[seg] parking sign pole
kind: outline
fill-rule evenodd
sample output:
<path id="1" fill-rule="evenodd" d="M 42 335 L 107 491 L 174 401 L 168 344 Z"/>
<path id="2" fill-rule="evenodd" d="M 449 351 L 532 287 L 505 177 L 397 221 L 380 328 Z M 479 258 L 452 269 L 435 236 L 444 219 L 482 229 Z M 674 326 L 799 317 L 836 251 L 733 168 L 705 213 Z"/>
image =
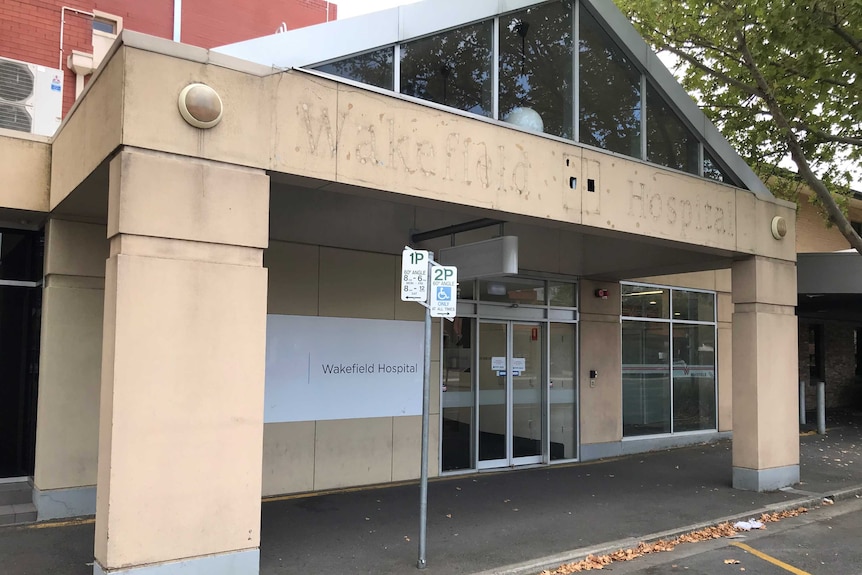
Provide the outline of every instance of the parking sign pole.
<path id="1" fill-rule="evenodd" d="M 420 521 L 418 570 L 427 568 L 426 553 L 427 507 L 428 473 L 428 460 L 430 393 L 431 335 L 431 319 L 430 306 L 426 306 L 425 314 L 424 355 L 423 404 L 421 450 L 420 495 Z M 433 259 L 432 255 L 428 261 L 429 279 Z"/>

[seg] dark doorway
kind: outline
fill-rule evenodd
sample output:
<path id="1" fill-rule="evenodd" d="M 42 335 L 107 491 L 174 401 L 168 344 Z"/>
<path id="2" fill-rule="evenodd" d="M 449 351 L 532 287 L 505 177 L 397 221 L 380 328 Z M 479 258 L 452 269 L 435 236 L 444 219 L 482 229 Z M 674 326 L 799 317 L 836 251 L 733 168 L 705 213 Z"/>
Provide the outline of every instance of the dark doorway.
<path id="1" fill-rule="evenodd" d="M 32 475 L 34 462 L 41 308 L 42 233 L 0 229 L 0 478 L 27 476 Z"/>

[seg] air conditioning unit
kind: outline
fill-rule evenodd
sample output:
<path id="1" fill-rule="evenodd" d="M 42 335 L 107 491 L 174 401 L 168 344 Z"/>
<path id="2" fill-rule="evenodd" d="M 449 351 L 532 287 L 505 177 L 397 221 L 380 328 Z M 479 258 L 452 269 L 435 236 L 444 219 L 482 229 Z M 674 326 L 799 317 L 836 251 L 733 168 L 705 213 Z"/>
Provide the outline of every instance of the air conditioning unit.
<path id="1" fill-rule="evenodd" d="M 63 71 L 6 58 L 0 58 L 0 128 L 9 129 L 46 136 L 52 136 L 61 122 L 62 111 Z"/>

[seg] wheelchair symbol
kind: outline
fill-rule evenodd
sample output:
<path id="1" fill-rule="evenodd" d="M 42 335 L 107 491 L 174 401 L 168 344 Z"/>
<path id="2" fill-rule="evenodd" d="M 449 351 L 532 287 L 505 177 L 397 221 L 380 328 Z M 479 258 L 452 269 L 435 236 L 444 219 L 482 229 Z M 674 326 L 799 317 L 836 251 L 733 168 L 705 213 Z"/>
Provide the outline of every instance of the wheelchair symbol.
<path id="1" fill-rule="evenodd" d="M 439 286 L 437 291 L 436 298 L 439 301 L 451 301 L 451 287 Z"/>

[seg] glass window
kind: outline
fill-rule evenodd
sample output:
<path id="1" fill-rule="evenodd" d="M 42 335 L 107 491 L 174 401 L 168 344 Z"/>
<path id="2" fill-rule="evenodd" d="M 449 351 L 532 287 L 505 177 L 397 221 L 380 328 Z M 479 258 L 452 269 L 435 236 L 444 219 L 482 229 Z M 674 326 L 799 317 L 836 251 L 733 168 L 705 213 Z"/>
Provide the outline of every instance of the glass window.
<path id="1" fill-rule="evenodd" d="M 670 409 L 670 378 L 669 343 L 670 324 L 665 322 L 633 321 L 622 321 L 622 376 L 623 398 L 623 436 L 663 434 L 671 432 Z"/>
<path id="2" fill-rule="evenodd" d="M 448 471 L 473 468 L 472 446 L 472 431 L 474 395 L 471 364 L 472 358 L 472 320 L 465 318 L 455 318 L 453 322 L 443 321 L 443 355 L 441 397 L 442 421 L 442 471 Z"/>
<path id="3" fill-rule="evenodd" d="M 458 293 L 457 298 L 460 300 L 475 300 L 475 280 L 467 280 L 458 283 Z"/>
<path id="4" fill-rule="evenodd" d="M 622 316 L 631 317 L 658 318 L 668 319 L 670 314 L 670 293 L 668 289 L 652 286 L 624 285 L 622 287 Z"/>
<path id="5" fill-rule="evenodd" d="M 41 281 L 42 271 L 43 238 L 40 232 L 35 232 L 15 230 L 0 230 L 0 279 L 6 280 L 29 281 Z"/>
<path id="6" fill-rule="evenodd" d="M 715 322 L 715 295 L 711 293 L 698 292 L 678 290 L 673 290 L 673 319 L 678 320 L 704 321 L 711 322 Z"/>
<path id="7" fill-rule="evenodd" d="M 732 181 L 727 175 L 719 166 L 708 152 L 704 150 L 703 176 L 707 178 L 726 183 L 732 183 Z"/>
<path id="8" fill-rule="evenodd" d="M 580 15 L 579 62 L 580 142 L 633 157 L 641 158 L 641 74 L 605 32 L 592 15 L 582 8 Z"/>
<path id="9" fill-rule="evenodd" d="M 92 22 L 92 29 L 109 34 L 116 34 L 116 22 L 104 17 L 95 17 Z"/>
<path id="10" fill-rule="evenodd" d="M 493 36 L 493 21 L 486 21 L 446 32 L 404 44 L 401 48 L 400 88 L 402 93 L 454 108 L 490 117 L 493 112 L 492 66 L 493 54 L 492 42 Z"/>
<path id="11" fill-rule="evenodd" d="M 576 307 L 576 284 L 568 282 L 558 282 L 550 281 L 548 287 L 549 305 L 559 307 Z"/>
<path id="12" fill-rule="evenodd" d="M 313 69 L 340 77 L 388 90 L 394 90 L 393 73 L 394 48 L 389 47 L 314 67 Z"/>
<path id="13" fill-rule="evenodd" d="M 550 375 L 549 380 L 550 426 L 550 460 L 571 459 L 577 457 L 577 440 L 576 399 L 577 382 L 576 345 L 576 325 L 552 323 L 549 328 L 550 336 Z"/>
<path id="14" fill-rule="evenodd" d="M 625 436 L 632 436 L 716 429 L 716 343 L 715 294 L 649 286 L 623 285 L 622 358 L 623 392 L 623 431 Z M 662 321 L 626 320 L 626 316 L 633 317 L 654 317 L 643 315 L 651 312 L 653 305 L 639 300 L 661 301 L 666 310 L 668 295 L 673 303 L 673 319 Z M 695 320 L 706 324 L 691 324 Z"/>
<path id="15" fill-rule="evenodd" d="M 541 280 L 503 278 L 490 280 L 479 280 L 480 290 L 479 299 L 483 301 L 506 303 L 524 305 L 545 305 L 545 282 Z"/>
<path id="16" fill-rule="evenodd" d="M 572 5 L 571 1 L 558 1 L 526 9 L 500 18 L 499 35 L 499 108 L 500 118 L 525 128 L 566 138 L 573 139 L 573 121 L 572 117 L 573 99 L 573 28 Z"/>
<path id="17" fill-rule="evenodd" d="M 647 114 L 646 118 L 647 140 L 647 159 L 654 163 L 699 175 L 698 157 L 699 142 L 682 122 L 654 88 L 650 84 L 647 88 Z"/>
<path id="18" fill-rule="evenodd" d="M 696 325 L 674 324 L 673 329 L 673 431 L 679 432 L 716 429 L 715 329 L 715 325 Z"/>

